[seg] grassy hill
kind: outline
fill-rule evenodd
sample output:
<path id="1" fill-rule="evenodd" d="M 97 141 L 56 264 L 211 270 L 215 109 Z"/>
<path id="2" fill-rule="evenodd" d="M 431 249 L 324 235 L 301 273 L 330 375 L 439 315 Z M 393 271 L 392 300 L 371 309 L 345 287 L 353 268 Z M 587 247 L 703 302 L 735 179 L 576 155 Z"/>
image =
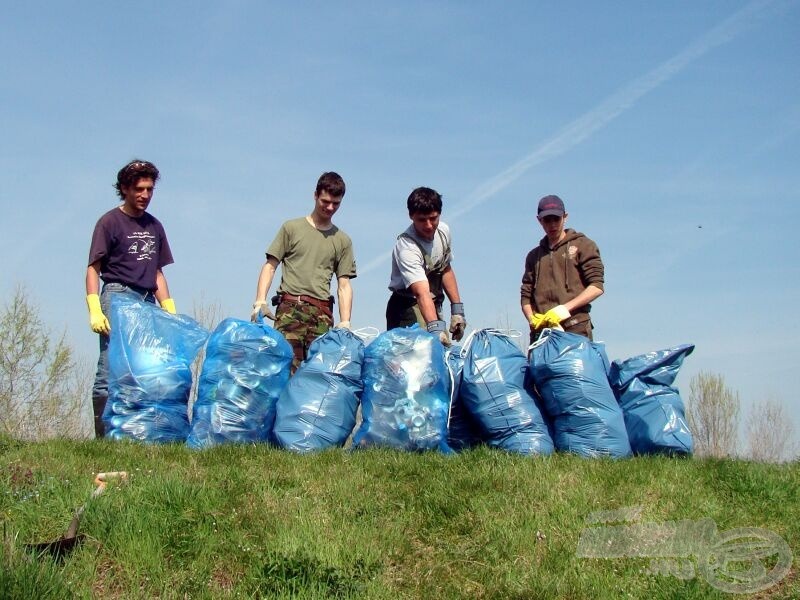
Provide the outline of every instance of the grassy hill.
<path id="1" fill-rule="evenodd" d="M 301 456 L 265 447 L 223 447 L 197 453 L 178 446 L 151 446 L 103 441 L 26 443 L 0 438 L 0 507 L 4 537 L 0 554 L 0 597 L 5 598 L 290 598 L 729 598 L 721 587 L 739 577 L 752 582 L 782 560 L 762 551 L 762 571 L 750 560 L 755 548 L 724 537 L 701 541 L 701 524 L 712 520 L 720 534 L 735 528 L 764 528 L 787 541 L 795 560 L 789 574 L 752 598 L 800 598 L 796 558 L 800 552 L 800 464 L 768 465 L 744 462 L 643 458 L 624 460 L 589 460 L 562 454 L 547 458 L 525 458 L 483 448 L 453 456 L 385 451 L 333 451 Z M 88 501 L 95 472 L 128 470 L 131 479 L 87 503 L 80 530 L 87 538 L 63 562 L 31 558 L 24 545 L 61 537 L 75 508 Z M 597 541 L 607 534 L 627 544 L 632 557 L 603 558 Z M 740 564 L 720 565 L 721 545 L 740 554 Z M 638 524 L 651 524 L 651 529 L 621 529 L 639 510 Z M 582 533 L 595 552 L 578 551 Z M 609 554 L 619 547 L 606 541 Z M 644 532 L 638 546 L 630 540 Z"/>

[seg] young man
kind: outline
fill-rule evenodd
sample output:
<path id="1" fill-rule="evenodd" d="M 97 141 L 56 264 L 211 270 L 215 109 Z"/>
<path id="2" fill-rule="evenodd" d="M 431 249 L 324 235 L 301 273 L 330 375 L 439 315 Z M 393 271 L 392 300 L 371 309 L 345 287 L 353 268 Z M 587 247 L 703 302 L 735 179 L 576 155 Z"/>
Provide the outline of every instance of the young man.
<path id="1" fill-rule="evenodd" d="M 451 304 L 451 318 L 449 331 L 457 342 L 462 339 L 466 326 L 464 307 L 460 297 L 455 273 L 451 266 L 452 256 L 450 228 L 439 219 L 442 209 L 442 196 L 434 190 L 426 187 L 419 187 L 411 192 L 406 203 L 412 224 L 397 238 L 392 255 L 392 269 L 389 287 L 392 293 L 386 307 L 387 330 L 417 323 L 439 337 L 440 341 L 447 346 L 450 342 L 442 314 L 442 305 L 446 294 Z"/>
<path id="2" fill-rule="evenodd" d="M 112 295 L 118 293 L 132 294 L 150 303 L 158 300 L 162 308 L 173 314 L 177 312 L 161 268 L 174 262 L 167 238 L 161 223 L 146 210 L 150 204 L 159 175 L 158 169 L 151 162 L 134 160 L 118 171 L 115 187 L 122 201 L 121 205 L 102 215 L 95 226 L 91 243 L 85 282 L 91 329 L 99 334 L 100 354 L 92 393 L 95 433 L 98 438 L 104 435 L 102 416 L 108 396 L 108 347 L 111 324 L 108 319 Z M 101 292 L 99 282 L 101 277 L 104 283 Z"/>
<path id="3" fill-rule="evenodd" d="M 568 216 L 561 198 L 550 194 L 539 201 L 537 218 L 545 233 L 538 246 L 529 252 L 526 258 L 521 288 L 521 309 L 530 325 L 530 341 L 534 342 L 545 327 L 559 327 L 566 331 L 583 335 L 591 339 L 593 327 L 590 316 L 591 302 L 604 293 L 604 268 L 598 248 L 594 242 L 583 234 L 564 227 Z"/>
<path id="4" fill-rule="evenodd" d="M 255 321 L 261 315 L 275 320 L 275 328 L 283 334 L 294 350 L 292 374 L 306 357 L 310 344 L 333 326 L 333 298 L 330 294 L 331 277 L 336 274 L 340 321 L 338 326 L 349 328 L 352 308 L 352 289 L 349 281 L 356 277 L 356 267 L 351 238 L 331 222 L 332 218 L 339 208 L 346 191 L 343 179 L 336 172 L 326 172 L 319 177 L 314 195 L 314 208 L 310 215 L 285 222 L 266 251 L 266 260 L 259 275 L 251 319 Z M 279 263 L 283 265 L 281 280 L 273 305 L 277 305 L 276 316 L 268 309 L 266 298 Z"/>

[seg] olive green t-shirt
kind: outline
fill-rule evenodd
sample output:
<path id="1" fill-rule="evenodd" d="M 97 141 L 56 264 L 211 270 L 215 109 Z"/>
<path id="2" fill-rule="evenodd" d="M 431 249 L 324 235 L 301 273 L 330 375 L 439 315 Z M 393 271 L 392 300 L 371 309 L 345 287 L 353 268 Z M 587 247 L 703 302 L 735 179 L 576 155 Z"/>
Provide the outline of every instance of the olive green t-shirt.
<path id="1" fill-rule="evenodd" d="M 356 278 L 356 266 L 350 237 L 334 225 L 328 231 L 320 231 L 310 224 L 304 216 L 285 222 L 266 251 L 267 257 L 272 256 L 282 264 L 281 282 L 278 291 L 295 295 L 307 295 L 324 300 L 330 296 L 330 285 L 332 276 Z"/>

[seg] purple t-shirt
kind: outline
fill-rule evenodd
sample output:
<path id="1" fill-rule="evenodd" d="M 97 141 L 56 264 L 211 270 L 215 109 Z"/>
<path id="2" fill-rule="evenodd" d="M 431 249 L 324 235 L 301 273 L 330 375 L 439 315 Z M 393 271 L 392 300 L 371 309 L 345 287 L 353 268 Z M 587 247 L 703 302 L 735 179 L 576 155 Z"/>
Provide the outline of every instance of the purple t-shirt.
<path id="1" fill-rule="evenodd" d="M 101 277 L 105 283 L 113 282 L 153 291 L 157 289 L 156 280 L 157 271 L 165 266 L 174 262 L 166 235 L 162 225 L 156 218 L 146 212 L 142 216 L 137 218 L 127 215 L 118 207 L 102 215 L 95 227 L 89 253 L 89 265 L 99 260 Z"/>

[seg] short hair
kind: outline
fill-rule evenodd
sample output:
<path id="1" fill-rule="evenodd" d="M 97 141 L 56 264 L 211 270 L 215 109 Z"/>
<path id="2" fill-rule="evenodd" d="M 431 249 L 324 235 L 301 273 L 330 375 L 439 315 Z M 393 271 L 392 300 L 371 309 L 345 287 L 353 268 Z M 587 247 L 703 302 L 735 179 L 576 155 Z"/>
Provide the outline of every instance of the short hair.
<path id="1" fill-rule="evenodd" d="M 321 192 L 326 192 L 332 197 L 337 198 L 341 198 L 345 195 L 346 189 L 345 183 L 342 177 L 337 172 L 324 172 L 319 178 L 316 186 L 315 197 L 319 196 Z"/>
<path id="2" fill-rule="evenodd" d="M 412 191 L 407 200 L 407 207 L 410 216 L 417 213 L 422 214 L 428 214 L 434 212 L 442 213 L 442 197 L 439 193 L 432 189 L 427 187 L 419 187 Z"/>
<path id="3" fill-rule="evenodd" d="M 124 196 L 122 190 L 123 187 L 129 187 L 136 184 L 141 178 L 148 178 L 152 179 L 154 183 L 159 179 L 159 171 L 152 162 L 136 159 L 134 159 L 122 168 L 117 175 L 117 183 L 113 186 L 117 189 L 117 193 L 122 199 Z"/>

